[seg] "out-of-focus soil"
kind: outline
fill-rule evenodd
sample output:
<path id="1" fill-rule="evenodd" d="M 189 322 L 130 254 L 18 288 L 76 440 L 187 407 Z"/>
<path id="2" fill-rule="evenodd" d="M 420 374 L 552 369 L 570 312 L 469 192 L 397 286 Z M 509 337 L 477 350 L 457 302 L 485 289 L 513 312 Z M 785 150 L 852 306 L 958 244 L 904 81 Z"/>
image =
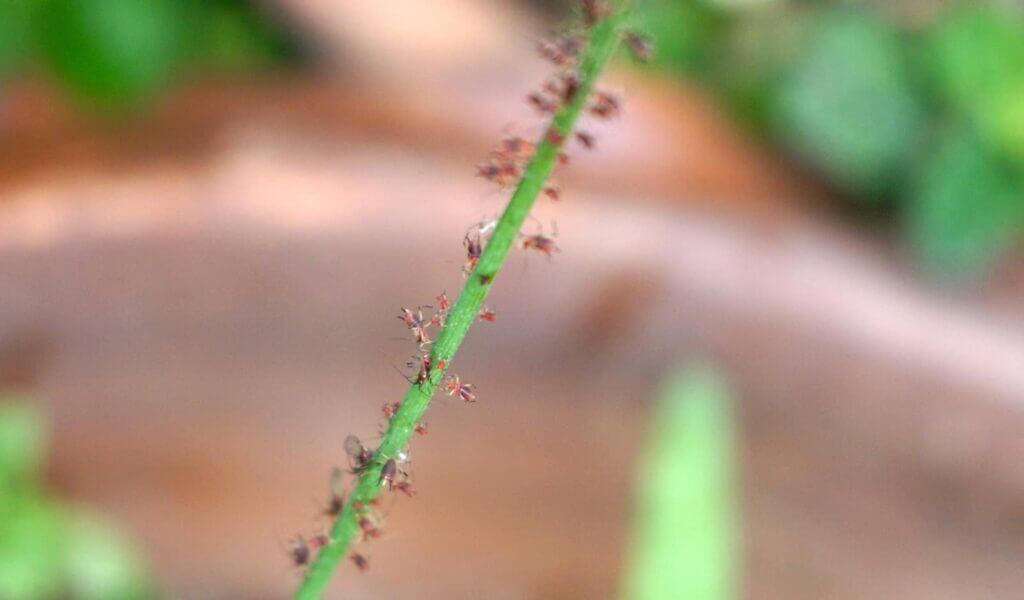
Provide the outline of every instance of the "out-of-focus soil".
<path id="1" fill-rule="evenodd" d="M 540 221 L 558 220 L 562 253 L 554 260 L 517 255 L 500 278 L 491 302 L 501 317 L 475 327 L 454 368 L 479 387 L 480 403 L 468 407 L 443 399 L 429 412 L 430 433 L 412 447 L 419 496 L 387 501 L 387 536 L 364 549 L 374 563 L 367 576 L 344 570 L 335 589 L 343 597 L 485 598 L 610 598 L 615 590 L 628 516 L 631 463 L 644 429 L 649 398 L 658 378 L 681 359 L 711 355 L 732 371 L 743 418 L 743 489 L 750 598 L 1009 598 L 1020 585 L 1022 490 L 1019 382 L 1011 379 L 986 386 L 953 369 L 944 372 L 882 347 L 888 327 L 857 335 L 785 296 L 804 285 L 827 288 L 836 272 L 864 285 L 887 276 L 876 255 L 840 245 L 854 265 L 828 259 L 836 239 L 820 225 L 815 243 L 795 225 L 764 227 L 678 209 L 625 203 L 612 196 L 568 188 L 563 203 L 541 207 Z M 8 358 L 33 350 L 35 393 L 53 414 L 53 479 L 64 494 L 113 513 L 139 538 L 162 582 L 173 596 L 281 597 L 297 583 L 281 552 L 289 535 L 314 528 L 329 469 L 342 461 L 342 440 L 350 430 L 372 440 L 381 420 L 379 405 L 400 395 L 404 382 L 395 370 L 412 351 L 395 311 L 459 286 L 464 226 L 498 208 L 502 198 L 468 176 L 471 164 L 393 145 L 308 144 L 291 131 L 230 137 L 202 168 L 150 167 L 115 177 L 74 175 L 8 192 L 0 222 L 0 339 L 13 345 Z M 980 344 L 997 344 L 977 306 L 945 309 L 974 323 Z M 871 293 L 853 304 L 850 320 L 871 309 Z M 919 313 L 932 304 L 899 290 Z M 821 292 L 825 309 L 844 301 Z"/>

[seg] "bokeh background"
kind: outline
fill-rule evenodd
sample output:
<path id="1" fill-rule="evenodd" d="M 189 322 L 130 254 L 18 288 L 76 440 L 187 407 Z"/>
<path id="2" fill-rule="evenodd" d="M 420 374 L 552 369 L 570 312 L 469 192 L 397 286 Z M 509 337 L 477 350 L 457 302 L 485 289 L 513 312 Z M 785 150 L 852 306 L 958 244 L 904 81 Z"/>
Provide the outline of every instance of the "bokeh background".
<path id="1" fill-rule="evenodd" d="M 596 153 L 576 152 L 560 179 L 563 201 L 539 203 L 536 219 L 557 225 L 562 252 L 553 260 L 515 253 L 492 291 L 499 322 L 474 327 L 453 368 L 480 393 L 473 407 L 442 400 L 428 413 L 429 433 L 411 448 L 418 497 L 386 502 L 386 537 L 363 548 L 373 563 L 364 576 L 345 566 L 331 590 L 344 598 L 616 598 L 624 575 L 641 451 L 656 420 L 655 390 L 679 364 L 710 363 L 727 379 L 735 413 L 738 582 L 742 597 L 761 599 L 998 599 L 1019 597 L 1024 582 L 1024 264 L 1017 248 L 1024 217 L 1024 15 L 1013 1 L 646 0 L 637 17 L 659 48 L 652 65 L 618 59 L 604 81 L 626 101 L 621 120 L 583 125 L 599 138 Z M 283 598 L 300 580 L 284 554 L 291 535 L 316 529 L 331 466 L 342 464 L 345 434 L 375 439 L 382 402 L 398 400 L 411 345 L 396 312 L 459 288 L 465 228 L 500 211 L 506 197 L 474 176 L 474 165 L 502 135 L 535 136 L 543 125 L 523 99 L 548 73 L 534 45 L 573 14 L 570 1 L 442 0 L 5 0 L 0 7 L 0 382 L 18 407 L 0 421 L 1 467 L 32 470 L 32 491 L 0 504 L 0 589 L 14 597 L 47 597 L 69 572 L 81 597 L 107 573 L 131 572 L 132 589 L 182 598 Z M 109 557 L 102 565 L 66 570 L 50 547 L 85 527 L 83 555 Z"/>

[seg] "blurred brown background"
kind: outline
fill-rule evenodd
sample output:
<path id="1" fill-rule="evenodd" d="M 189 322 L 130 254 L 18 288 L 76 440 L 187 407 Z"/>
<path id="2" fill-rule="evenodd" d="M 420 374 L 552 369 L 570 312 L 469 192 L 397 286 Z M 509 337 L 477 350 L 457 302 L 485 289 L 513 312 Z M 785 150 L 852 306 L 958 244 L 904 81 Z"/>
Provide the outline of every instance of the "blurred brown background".
<path id="1" fill-rule="evenodd" d="M 365 547 L 372 569 L 360 577 L 347 564 L 331 589 L 344 598 L 605 598 L 615 596 L 627 532 L 633 459 L 647 425 L 649 400 L 661 375 L 683 359 L 709 356 L 729 370 L 741 405 L 745 596 L 752 598 L 1015 598 L 1024 585 L 1024 307 L 1016 258 L 970 287 L 948 287 L 924 278 L 882 229 L 836 210 L 833 189 L 735 125 L 706 91 L 658 73 L 639 73 L 623 61 L 606 78 L 627 100 L 622 120 L 591 128 L 600 136 L 597 153 L 576 153 L 562 180 L 564 201 L 540 205 L 538 220 L 558 223 L 560 252 L 554 260 L 514 254 L 489 300 L 500 319 L 473 328 L 454 370 L 479 388 L 480 403 L 465 407 L 441 398 L 428 414 L 430 433 L 411 448 L 419 496 L 386 501 L 386 538 Z M 14 79 L 0 97 L 0 373 L 8 387 L 30 390 L 52 417 L 50 479 L 62 495 L 97 507 L 119 520 L 138 542 L 168 597 L 252 598 L 285 596 L 300 580 L 283 553 L 288 537 L 314 527 L 332 466 L 343 463 L 342 439 L 352 431 L 371 441 L 380 424 L 380 403 L 396 400 L 406 384 L 395 370 L 410 352 L 396 311 L 459 289 L 465 227 L 500 210 L 506 197 L 473 177 L 473 165 L 505 131 L 534 135 L 541 124 L 521 99 L 546 73 L 532 46 L 557 20 L 557 7 L 487 0 L 369 2 L 281 0 L 272 9 L 318 58 L 311 67 L 253 77 L 195 77 L 174 88 L 151 109 L 115 122 L 77 110 L 43 76 Z"/>

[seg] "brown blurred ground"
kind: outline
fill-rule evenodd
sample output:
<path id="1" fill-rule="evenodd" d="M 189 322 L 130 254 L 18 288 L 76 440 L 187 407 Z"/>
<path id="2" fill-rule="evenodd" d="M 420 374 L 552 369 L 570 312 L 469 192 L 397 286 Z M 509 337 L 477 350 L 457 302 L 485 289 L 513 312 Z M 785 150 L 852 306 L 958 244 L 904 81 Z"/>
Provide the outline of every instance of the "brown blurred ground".
<path id="1" fill-rule="evenodd" d="M 500 321 L 475 327 L 454 368 L 479 386 L 481 402 L 470 408 L 442 400 L 429 413 L 430 434 L 412 447 L 419 496 L 388 505 L 387 539 L 365 548 L 373 563 L 366 577 L 344 569 L 334 590 L 344 598 L 600 598 L 614 596 L 628 515 L 631 461 L 644 430 L 648 399 L 659 377 L 682 359 L 710 355 L 731 369 L 741 400 L 749 598 L 1013 598 L 1024 585 L 1024 417 L 1024 350 L 1019 303 L 1005 300 L 1013 283 L 954 298 L 911 280 L 907 268 L 865 234 L 839 227 L 806 204 L 817 193 L 731 129 L 693 91 L 618 75 L 631 100 L 625 118 L 602 134 L 599 153 L 573 161 L 562 204 L 544 206 L 537 217 L 558 223 L 563 252 L 553 261 L 517 255 L 501 275 L 492 300 Z M 196 85 L 149 119 L 111 131 L 80 123 L 34 85 L 11 93 L 0 146 L 0 371 L 9 382 L 32 385 L 53 416 L 53 480 L 67 496 L 103 507 L 132 529 L 171 597 L 282 597 L 298 582 L 282 557 L 285 539 L 312 526 L 347 432 L 373 437 L 382 402 L 396 399 L 405 384 L 394 369 L 411 351 L 395 313 L 460 285 L 461 239 L 467 225 L 498 210 L 504 198 L 471 177 L 473 163 L 510 121 L 528 130 L 532 122 L 519 97 L 540 74 L 494 50 L 486 81 L 468 76 L 479 64 L 426 75 L 404 87 L 378 80 L 293 80 L 252 86 Z M 526 56 L 528 42 L 497 44 Z"/>

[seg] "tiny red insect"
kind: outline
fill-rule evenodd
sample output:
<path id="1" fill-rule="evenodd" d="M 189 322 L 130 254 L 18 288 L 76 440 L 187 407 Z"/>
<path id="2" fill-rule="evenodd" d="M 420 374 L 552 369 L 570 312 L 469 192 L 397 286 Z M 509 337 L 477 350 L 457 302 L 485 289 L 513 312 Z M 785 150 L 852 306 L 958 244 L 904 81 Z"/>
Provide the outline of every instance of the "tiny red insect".
<path id="1" fill-rule="evenodd" d="M 342 470 L 336 467 L 331 470 L 330 487 L 330 493 L 327 505 L 324 511 L 325 516 L 332 517 L 337 517 L 340 513 L 344 504 L 343 483 Z"/>
<path id="2" fill-rule="evenodd" d="M 642 62 L 649 62 L 653 56 L 653 46 L 648 38 L 636 32 L 631 32 L 626 34 L 625 41 L 630 48 L 631 52 L 635 59 Z"/>
<path id="3" fill-rule="evenodd" d="M 311 550 L 305 539 L 300 535 L 290 540 L 289 545 L 288 555 L 294 566 L 301 567 L 308 564 L 311 556 Z"/>
<path id="4" fill-rule="evenodd" d="M 565 66 L 575 61 L 583 47 L 584 41 L 582 37 L 576 36 L 563 36 L 549 40 L 545 40 L 538 43 L 537 50 L 540 56 L 544 59 L 559 67 Z"/>
<path id="5" fill-rule="evenodd" d="M 388 459 L 383 466 L 380 474 L 379 483 L 380 486 L 390 490 L 394 484 L 394 480 L 398 471 L 397 464 L 394 459 Z"/>
<path id="6" fill-rule="evenodd" d="M 405 308 L 401 309 L 402 314 L 397 317 L 403 321 L 413 334 L 419 345 L 425 345 L 430 341 L 426 333 L 426 329 L 430 323 L 424 320 L 421 306 L 415 311 Z"/>
<path id="7" fill-rule="evenodd" d="M 543 193 L 549 198 L 554 201 L 558 201 L 561 197 L 561 193 L 559 188 L 552 184 L 547 184 L 543 189 Z"/>
<path id="8" fill-rule="evenodd" d="M 609 14 L 607 5 L 601 0 L 582 0 L 582 7 L 585 23 L 589 28 L 605 17 Z"/>
<path id="9" fill-rule="evenodd" d="M 464 238 L 463 243 L 467 253 L 467 261 L 463 268 L 464 273 L 468 274 L 474 269 L 482 254 L 483 250 L 482 241 L 479 234 L 472 238 L 468 232 Z"/>
<path id="10" fill-rule="evenodd" d="M 421 423 L 416 425 L 414 429 L 414 433 L 421 435 L 426 435 L 428 432 L 427 426 Z"/>
<path id="11" fill-rule="evenodd" d="M 431 324 L 438 326 L 443 326 L 451 307 L 450 302 L 445 292 L 443 292 L 437 297 L 438 305 L 438 310 L 431 318 Z"/>
<path id="12" fill-rule="evenodd" d="M 545 255 L 550 258 L 554 252 L 559 251 L 554 239 L 538 233 L 533 235 L 527 236 L 523 239 L 522 248 L 527 250 L 532 249 Z"/>
<path id="13" fill-rule="evenodd" d="M 568 104 L 574 99 L 579 89 L 579 81 L 576 75 L 572 73 L 561 76 L 562 87 L 560 96 L 563 103 Z"/>
<path id="14" fill-rule="evenodd" d="M 358 524 L 364 540 L 375 539 L 380 537 L 381 531 L 379 527 L 369 515 L 361 515 L 358 520 Z"/>
<path id="15" fill-rule="evenodd" d="M 594 137 L 589 133 L 581 131 L 575 132 L 575 137 L 578 142 L 587 149 L 589 150 L 594 148 L 596 144 Z"/>
<path id="16" fill-rule="evenodd" d="M 558 108 L 558 104 L 549 98 L 539 93 L 534 92 L 527 96 L 527 100 L 530 105 L 541 114 L 550 114 L 555 112 Z"/>
<path id="17" fill-rule="evenodd" d="M 443 386 L 444 390 L 451 396 L 457 395 L 465 402 L 476 402 L 476 397 L 474 390 L 475 386 L 471 384 L 461 382 L 458 376 L 450 376 L 445 379 Z"/>
<path id="18" fill-rule="evenodd" d="M 503 139 L 498 148 L 492 152 L 492 156 L 504 160 L 525 162 L 533 155 L 535 148 L 534 144 L 518 136 L 513 136 Z"/>
<path id="19" fill-rule="evenodd" d="M 373 453 L 361 443 L 358 437 L 351 434 L 346 437 L 344 444 L 345 453 L 350 457 L 352 466 L 351 471 L 354 474 L 360 474 L 366 470 L 372 458 Z"/>
<path id="20" fill-rule="evenodd" d="M 413 497 L 416 493 L 415 489 L 410 481 L 406 480 L 402 480 L 394 484 L 394 489 L 399 491 L 403 493 L 409 497 Z"/>
<path id="21" fill-rule="evenodd" d="M 319 534 L 315 535 L 309 540 L 309 544 L 311 548 L 319 550 L 325 546 L 330 542 L 330 538 L 328 534 L 324 533 Z"/>
<path id="22" fill-rule="evenodd" d="M 361 554 L 357 553 L 351 553 L 350 558 L 360 572 L 366 572 L 369 567 L 369 562 L 367 558 Z"/>
<path id="23" fill-rule="evenodd" d="M 607 92 L 595 92 L 592 97 L 592 102 L 587 110 L 593 115 L 600 118 L 607 119 L 616 117 L 620 114 L 621 108 L 621 104 L 617 97 Z"/>
<path id="24" fill-rule="evenodd" d="M 494 311 L 490 309 L 485 305 L 478 313 L 478 317 L 482 320 L 490 322 L 495 322 L 497 319 L 497 315 Z"/>
<path id="25" fill-rule="evenodd" d="M 382 405 L 382 412 L 387 419 L 391 420 L 397 412 L 398 408 L 400 407 L 400 403 L 396 402 L 387 402 Z"/>
<path id="26" fill-rule="evenodd" d="M 551 144 L 555 146 L 560 146 L 564 142 L 565 138 L 564 136 L 553 129 L 550 129 L 547 133 L 545 137 L 547 141 Z"/>
<path id="27" fill-rule="evenodd" d="M 516 182 L 521 175 L 521 168 L 520 164 L 514 161 L 492 159 L 487 162 L 483 163 L 477 165 L 477 175 L 502 187 L 507 187 Z"/>

